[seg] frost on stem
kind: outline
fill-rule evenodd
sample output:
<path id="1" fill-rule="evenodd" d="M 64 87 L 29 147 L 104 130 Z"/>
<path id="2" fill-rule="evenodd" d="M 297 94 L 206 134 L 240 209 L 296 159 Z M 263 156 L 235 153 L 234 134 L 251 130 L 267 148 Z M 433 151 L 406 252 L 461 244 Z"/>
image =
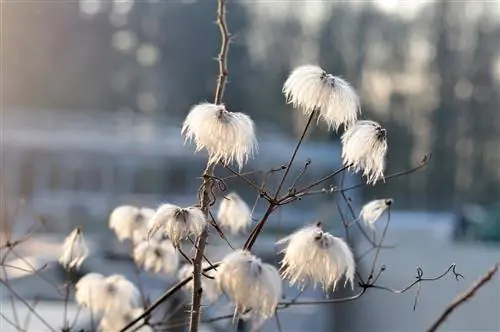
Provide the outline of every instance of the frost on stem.
<path id="1" fill-rule="evenodd" d="M 220 294 L 216 281 L 213 279 L 207 278 L 205 275 L 207 275 L 211 277 L 215 277 L 215 270 L 204 272 L 205 273 L 201 277 L 201 283 L 203 291 L 203 298 L 207 304 L 213 303 L 219 298 Z M 183 279 L 192 275 L 193 273 L 193 264 L 186 264 L 178 271 L 178 276 L 179 280 L 183 280 Z M 184 286 L 186 291 L 193 292 L 193 281 L 190 281 Z M 207 262 L 203 262 L 202 269 L 206 269 L 210 266 Z"/>
<path id="2" fill-rule="evenodd" d="M 221 227 L 229 230 L 233 235 L 238 234 L 248 229 L 252 222 L 251 215 L 251 211 L 248 205 L 241 198 L 237 193 L 233 192 L 225 196 L 221 201 L 218 212 L 217 218 Z"/>
<path id="3" fill-rule="evenodd" d="M 339 280 L 345 275 L 345 284 L 350 281 L 352 289 L 354 286 L 355 262 L 353 254 L 349 246 L 343 239 L 335 237 L 329 233 L 322 230 L 320 222 L 314 225 L 305 227 L 293 233 L 287 237 L 277 242 L 277 244 L 287 244 L 283 251 L 284 255 L 281 265 L 282 276 L 290 281 L 292 285 L 296 284 L 302 287 L 312 283 L 315 288 L 317 284 L 321 284 L 325 291 L 331 288 L 334 290 Z"/>
<path id="4" fill-rule="evenodd" d="M 374 200 L 364 205 L 360 213 L 359 218 L 368 228 L 374 229 L 374 224 L 381 216 L 391 205 L 394 201 L 391 199 L 377 199 L 379 200 Z"/>
<path id="5" fill-rule="evenodd" d="M 135 240 L 135 237 L 143 237 L 147 231 L 148 223 L 155 212 L 153 209 L 147 208 L 139 208 L 134 206 L 124 205 L 114 209 L 109 218 L 109 226 L 115 233 L 120 242 L 126 239 L 130 239 Z"/>
<path id="6" fill-rule="evenodd" d="M 257 148 L 257 141 L 255 136 L 254 123 L 252 119 L 247 115 L 243 113 L 233 112 L 228 111 L 223 104 L 218 105 L 210 103 L 204 103 L 193 106 L 184 122 L 181 133 L 185 136 L 186 141 L 194 141 L 196 145 L 196 152 L 206 148 L 209 156 L 209 163 L 214 164 L 221 162 L 228 164 L 237 163 L 240 169 L 254 154 Z"/>
<path id="7" fill-rule="evenodd" d="M 329 127 L 338 130 L 341 125 L 348 127 L 356 121 L 360 110 L 360 104 L 358 95 L 348 82 L 339 77 L 334 76 L 328 73 L 318 66 L 312 65 L 304 65 L 296 68 L 292 71 L 285 82 L 282 90 L 286 98 L 287 102 L 292 104 L 296 108 L 301 108 L 306 115 L 310 115 L 315 110 L 319 111 L 319 118 L 323 119 Z"/>
<path id="8" fill-rule="evenodd" d="M 222 261 L 216 272 L 215 279 L 220 290 L 226 294 L 236 306 L 237 313 L 241 315 L 245 313 L 246 318 L 251 317 L 257 320 L 267 319 L 273 315 L 282 293 L 282 282 L 278 272 L 275 267 L 262 261 L 247 251 L 237 250 L 226 256 Z"/>
<path id="9" fill-rule="evenodd" d="M 106 277 L 98 273 L 89 273 L 83 277 L 77 282 L 75 298 L 77 303 L 81 306 L 85 307 L 95 314 L 104 313 L 108 311 L 122 312 L 139 306 L 140 294 L 136 286 L 123 276 L 117 274 Z"/>
<path id="10" fill-rule="evenodd" d="M 127 309 L 123 311 L 109 311 L 104 314 L 99 325 L 100 332 L 114 332 L 119 331 L 125 326 L 141 315 L 145 311 L 141 308 L 135 308 L 131 309 Z M 153 330 L 150 326 L 144 325 L 143 318 L 131 327 L 131 331 L 142 332 L 152 332 Z"/>
<path id="11" fill-rule="evenodd" d="M 363 175 L 367 178 L 367 184 L 374 184 L 379 180 L 384 179 L 385 159 L 388 147 L 387 142 L 387 130 L 385 129 L 376 122 L 367 120 L 361 120 L 351 127 L 342 135 L 341 140 L 343 149 L 342 153 L 343 163 L 355 172 L 363 171 Z"/>
<path id="12" fill-rule="evenodd" d="M 192 207 L 182 208 L 178 206 L 170 204 L 164 204 L 159 207 L 151 220 L 151 224 L 148 233 L 148 239 L 150 239 L 156 232 L 161 231 L 169 237 L 175 247 L 179 247 L 181 240 L 186 238 L 191 234 L 198 236 L 201 234 L 206 224 L 206 219 L 202 211 L 196 207 Z"/>
<path id="13" fill-rule="evenodd" d="M 79 268 L 88 255 L 88 249 L 86 245 L 82 230 L 78 227 L 73 230 L 65 239 L 64 243 L 62 247 L 62 253 L 59 259 L 59 263 L 66 269 Z"/>
<path id="14" fill-rule="evenodd" d="M 172 243 L 169 239 L 165 239 L 161 240 L 153 239 L 149 241 L 147 239 L 136 243 L 133 253 L 134 261 L 138 266 L 143 268 L 147 271 L 150 271 L 157 274 L 162 271 L 168 274 L 172 274 L 177 270 L 179 263 L 179 255 Z"/>

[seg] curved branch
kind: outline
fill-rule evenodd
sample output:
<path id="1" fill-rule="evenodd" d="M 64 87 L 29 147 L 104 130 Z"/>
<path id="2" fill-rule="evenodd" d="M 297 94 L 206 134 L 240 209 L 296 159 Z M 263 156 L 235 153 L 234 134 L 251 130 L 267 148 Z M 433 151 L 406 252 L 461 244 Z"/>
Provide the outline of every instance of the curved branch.
<path id="1" fill-rule="evenodd" d="M 470 289 L 459 295 L 444 311 L 432 325 L 427 331 L 432 332 L 436 331 L 444 322 L 459 306 L 463 304 L 474 296 L 478 290 L 489 282 L 493 277 L 497 273 L 500 266 L 500 262 L 494 265 L 487 273 L 473 284 Z"/>

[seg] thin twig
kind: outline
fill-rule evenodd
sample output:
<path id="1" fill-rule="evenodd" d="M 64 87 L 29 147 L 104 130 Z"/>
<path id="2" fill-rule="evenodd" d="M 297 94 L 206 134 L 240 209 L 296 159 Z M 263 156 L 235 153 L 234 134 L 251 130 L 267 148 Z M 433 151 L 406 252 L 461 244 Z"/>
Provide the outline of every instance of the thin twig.
<path id="1" fill-rule="evenodd" d="M 500 266 L 500 262 L 498 262 L 482 277 L 473 284 L 469 289 L 458 296 L 442 313 L 438 318 L 427 331 L 432 332 L 436 331 L 445 321 L 459 306 L 463 304 L 469 300 L 475 295 L 478 290 L 492 280 L 494 276 L 498 271 Z"/>
<path id="2" fill-rule="evenodd" d="M 51 331 L 55 332 L 55 330 L 35 311 L 31 305 L 18 294 L 14 290 L 8 283 L 1 279 L 0 280 L 0 281 L 4 286 L 8 288 L 11 294 L 13 295 L 27 307 L 29 311 L 30 311 Z"/>
<path id="3" fill-rule="evenodd" d="M 377 247 L 370 272 L 368 276 L 368 282 L 369 282 L 373 279 L 373 275 L 378 258 L 380 253 L 381 247 L 385 239 L 389 225 L 390 221 L 390 207 L 387 212 L 387 219 L 381 238 L 379 243 L 378 243 Z"/>
<path id="4" fill-rule="evenodd" d="M 412 288 L 416 285 L 422 282 L 426 282 L 435 281 L 441 279 L 445 276 L 451 271 L 452 271 L 456 280 L 460 278 L 464 278 L 462 274 L 456 272 L 456 264 L 451 264 L 444 272 L 436 277 L 426 278 L 423 277 L 423 272 L 421 268 L 417 268 L 417 275 L 416 280 L 405 287 L 403 289 L 397 290 L 387 287 L 372 284 L 360 285 L 361 287 L 368 288 L 372 288 L 389 291 L 394 294 L 401 294 L 406 292 Z"/>
<path id="5" fill-rule="evenodd" d="M 12 326 L 19 331 L 21 331 L 25 330 L 9 319 L 0 311 L 0 317 Z"/>
<path id="6" fill-rule="evenodd" d="M 431 157 L 431 154 L 426 154 L 418 165 L 408 170 L 403 171 L 391 174 L 384 178 L 384 184 L 388 182 L 388 180 L 413 173 L 424 167 L 428 164 Z M 365 183 L 359 183 L 361 184 L 354 185 L 350 187 L 342 189 L 342 191 L 346 192 L 355 189 L 366 186 L 368 185 Z"/>
<path id="7" fill-rule="evenodd" d="M 223 166 L 236 176 L 241 179 L 252 188 L 260 194 L 260 196 L 268 200 L 272 200 L 272 198 L 269 194 L 256 184 L 249 179 L 239 173 L 231 168 L 230 166 L 226 165 Z"/>
<path id="8" fill-rule="evenodd" d="M 138 317 L 130 322 L 130 323 L 120 330 L 120 332 L 124 332 L 126 331 L 142 319 L 148 315 L 158 307 L 181 289 L 188 283 L 193 279 L 193 276 L 189 276 L 178 282 L 169 289 Z M 220 262 L 214 264 L 204 269 L 203 268 L 203 272 L 207 272 L 217 268 L 220 264 Z"/>
<path id="9" fill-rule="evenodd" d="M 290 159 L 287 165 L 284 173 L 278 186 L 274 196 L 275 200 L 277 199 L 280 191 L 290 171 L 292 165 L 294 161 L 300 147 L 304 139 L 308 129 L 311 125 L 312 121 L 316 114 L 316 111 L 312 111 L 310 115 L 307 122 L 294 150 Z"/>
<path id="10" fill-rule="evenodd" d="M 32 312 L 28 312 L 25 318 L 24 325 L 24 330 L 27 331 L 28 331 L 29 324 L 31 320 L 32 314 Z M 37 299 L 36 297 L 32 305 L 34 311 L 39 301 L 38 297 Z"/>

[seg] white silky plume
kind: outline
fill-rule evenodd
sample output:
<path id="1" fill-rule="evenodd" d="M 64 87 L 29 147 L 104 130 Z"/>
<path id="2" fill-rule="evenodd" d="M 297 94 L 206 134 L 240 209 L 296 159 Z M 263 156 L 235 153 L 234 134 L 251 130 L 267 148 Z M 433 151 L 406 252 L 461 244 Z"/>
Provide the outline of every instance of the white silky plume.
<path id="1" fill-rule="evenodd" d="M 203 103 L 193 106 L 185 120 L 181 131 L 187 141 L 194 141 L 196 145 L 196 151 L 207 150 L 209 157 L 209 163 L 215 164 L 220 161 L 226 164 L 232 164 L 234 161 L 241 169 L 246 162 L 254 156 L 257 146 L 253 120 L 247 115 L 243 113 L 233 112 L 228 111 L 223 104 L 218 105 L 209 103 Z"/>
<path id="2" fill-rule="evenodd" d="M 95 314 L 102 313 L 109 311 L 123 311 L 138 307 L 139 303 L 140 293 L 134 284 L 121 275 L 116 274 L 105 277 L 98 273 L 90 273 L 81 278 L 77 283 L 75 297 L 76 301 L 79 305 L 87 308 Z"/>
<path id="3" fill-rule="evenodd" d="M 162 204 L 157 210 L 151 220 L 148 236 L 149 240 L 156 232 L 161 231 L 167 235 L 175 247 L 179 246 L 182 239 L 184 239 L 191 235 L 199 236 L 202 232 L 206 224 L 206 219 L 202 211 L 196 207 L 192 207 L 182 208 L 178 206 L 170 204 Z"/>
<path id="4" fill-rule="evenodd" d="M 237 250 L 226 256 L 222 261 L 216 272 L 215 279 L 220 290 L 226 294 L 236 306 L 236 309 L 239 314 L 245 314 L 242 318 L 247 318 L 251 317 L 257 320 L 266 319 L 274 315 L 277 304 L 282 294 L 282 281 L 278 272 L 275 267 L 262 261 L 247 251 Z M 249 315 L 246 315 L 247 311 L 251 311 Z"/>
<path id="5" fill-rule="evenodd" d="M 356 121 L 360 111 L 360 103 L 359 98 L 356 92 L 347 81 L 328 73 L 318 66 L 312 65 L 304 65 L 296 68 L 292 71 L 285 82 L 282 90 L 288 103 L 290 103 L 296 108 L 301 108 L 306 115 L 310 115 L 315 110 L 319 111 L 319 119 L 323 119 L 328 126 L 337 130 L 342 125 L 348 127 Z"/>
<path id="6" fill-rule="evenodd" d="M 363 171 L 363 176 L 367 177 L 367 184 L 374 184 L 378 181 L 384 178 L 385 164 L 385 160 L 388 147 L 387 140 L 387 131 L 376 122 L 367 120 L 361 120 L 351 127 L 342 135 L 341 140 L 343 149 L 342 154 L 343 163 L 355 172 Z"/>
<path id="7" fill-rule="evenodd" d="M 233 235 L 238 234 L 248 229 L 252 222 L 251 215 L 251 211 L 248 205 L 241 198 L 236 192 L 230 193 L 222 199 L 219 208 L 217 218 L 219 223 L 221 227 L 229 230 Z"/>
<path id="8" fill-rule="evenodd" d="M 374 229 L 374 224 L 391 205 L 394 201 L 391 199 L 377 199 L 379 200 L 374 200 L 364 205 L 360 213 L 359 218 L 368 228 Z"/>
<path id="9" fill-rule="evenodd" d="M 201 283 L 203 291 L 203 300 L 208 304 L 215 302 L 219 298 L 220 294 L 217 283 L 214 279 L 207 278 L 205 275 L 215 278 L 215 270 L 211 270 L 203 273 L 205 274 L 201 276 Z M 186 264 L 182 266 L 178 273 L 178 278 L 181 280 L 192 275 L 193 273 L 193 264 Z M 192 293 L 193 289 L 193 282 L 191 281 L 184 286 L 184 289 L 190 293 Z M 202 269 L 206 269 L 210 266 L 207 262 L 203 262 Z"/>
<path id="10" fill-rule="evenodd" d="M 86 245 L 82 230 L 80 228 L 76 228 L 66 237 L 62 247 L 62 253 L 59 259 L 59 263 L 66 269 L 79 268 L 88 255 L 88 249 Z"/>
<path id="11" fill-rule="evenodd" d="M 150 241 L 146 239 L 135 244 L 133 254 L 135 263 L 140 267 L 147 271 L 150 271 L 157 274 L 162 271 L 168 274 L 173 274 L 177 269 L 179 265 L 179 254 L 169 239 L 165 239 L 160 241 L 153 239 Z"/>
<path id="12" fill-rule="evenodd" d="M 281 272 L 283 277 L 289 280 L 292 285 L 297 285 L 301 287 L 311 284 L 315 287 L 320 284 L 324 290 L 335 289 L 338 282 L 343 277 L 345 277 L 345 285 L 350 281 L 352 289 L 354 286 L 355 262 L 353 254 L 349 246 L 343 239 L 335 237 L 329 233 L 322 230 L 320 226 L 318 224 L 305 227 L 293 233 L 289 236 L 279 241 L 278 244 L 288 243 L 283 251 L 284 255 L 281 265 Z"/>
<path id="13" fill-rule="evenodd" d="M 99 327 L 100 332 L 115 332 L 119 331 L 124 327 L 140 316 L 144 311 L 142 308 L 135 308 L 122 311 L 108 311 L 102 318 Z M 143 319 L 141 319 L 129 329 L 132 331 L 141 332 L 152 332 L 153 330 L 149 325 L 143 325 Z"/>
<path id="14" fill-rule="evenodd" d="M 154 209 L 146 208 L 140 208 L 128 205 L 123 205 L 114 209 L 111 214 L 109 220 L 109 226 L 115 233 L 120 242 L 126 239 L 130 239 L 135 240 L 136 236 L 147 233 L 148 222 L 155 213 Z"/>

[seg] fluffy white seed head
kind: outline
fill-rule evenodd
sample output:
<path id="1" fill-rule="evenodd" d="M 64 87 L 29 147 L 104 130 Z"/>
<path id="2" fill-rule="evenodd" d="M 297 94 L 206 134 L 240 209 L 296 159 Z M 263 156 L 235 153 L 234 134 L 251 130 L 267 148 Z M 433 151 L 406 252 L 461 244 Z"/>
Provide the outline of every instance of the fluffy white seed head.
<path id="1" fill-rule="evenodd" d="M 147 208 L 140 208 L 128 205 L 123 205 L 114 209 L 111 214 L 109 220 L 109 226 L 115 233 L 120 242 L 126 239 L 135 239 L 136 236 L 140 236 L 145 233 L 147 233 L 148 222 L 154 214 L 155 210 Z"/>
<path id="2" fill-rule="evenodd" d="M 361 120 L 351 127 L 342 135 L 341 140 L 343 148 L 342 155 L 344 165 L 349 166 L 354 172 L 358 172 L 362 171 L 367 180 L 368 184 L 374 184 L 378 181 L 384 179 L 385 159 L 388 147 L 387 140 L 387 131 L 376 122 L 367 120 Z"/>
<path id="3" fill-rule="evenodd" d="M 162 204 L 157 210 L 151 220 L 151 223 L 147 238 L 151 238 L 156 232 L 161 231 L 168 236 L 176 248 L 180 245 L 181 240 L 192 234 L 199 236 L 202 232 L 206 224 L 206 219 L 202 211 L 196 207 L 192 207 L 182 208 L 178 206 L 170 204 Z"/>
<path id="4" fill-rule="evenodd" d="M 135 285 L 121 275 L 111 275 L 107 277 L 97 273 L 90 273 L 81 278 L 76 285 L 76 292 L 75 297 L 78 304 L 89 309 L 95 314 L 111 311 L 125 311 L 139 306 L 139 292 Z"/>
<path id="5" fill-rule="evenodd" d="M 207 305 L 208 304 L 214 302 L 219 298 L 220 294 L 217 283 L 214 279 L 207 278 L 206 276 L 210 277 L 215 278 L 215 270 L 211 270 L 203 273 L 205 274 L 201 276 L 201 283 L 203 291 L 203 299 Z M 181 280 L 192 275 L 193 273 L 193 268 L 192 264 L 186 264 L 178 271 L 178 278 Z M 192 293 L 193 289 L 193 282 L 191 281 L 185 285 L 184 289 L 190 293 Z M 204 270 L 210 266 L 207 262 L 203 262 L 202 267 Z"/>
<path id="6" fill-rule="evenodd" d="M 328 73 L 318 66 L 312 65 L 304 65 L 296 68 L 291 72 L 283 87 L 283 92 L 287 101 L 297 108 L 301 108 L 306 115 L 310 115 L 315 110 L 319 111 L 319 118 L 323 119 L 328 126 L 336 130 L 342 125 L 348 127 L 356 121 L 360 110 L 360 104 L 358 95 L 348 82 L 339 77 L 334 76 Z"/>
<path id="7" fill-rule="evenodd" d="M 135 308 L 122 311 L 109 311 L 103 316 L 99 325 L 100 332 L 115 332 L 120 330 L 142 314 L 145 311 L 141 308 Z M 133 331 L 142 332 L 151 332 L 154 330 L 149 326 L 143 325 L 144 321 L 141 319 L 129 329 Z"/>
<path id="8" fill-rule="evenodd" d="M 380 199 L 378 200 L 374 200 L 364 205 L 360 213 L 359 218 L 367 226 L 372 229 L 374 229 L 374 224 L 381 216 L 391 205 L 394 201 L 391 199 Z"/>
<path id="9" fill-rule="evenodd" d="M 241 198 L 236 192 L 230 193 L 222 199 L 219 208 L 217 218 L 221 227 L 227 229 L 234 235 L 242 232 L 248 229 L 252 222 L 251 215 L 251 211 L 248 205 Z"/>
<path id="10" fill-rule="evenodd" d="M 319 223 L 315 225 L 304 227 L 278 242 L 278 244 L 288 243 L 283 251 L 284 255 L 281 265 L 281 272 L 283 277 L 289 280 L 292 285 L 296 284 L 303 287 L 311 283 L 315 288 L 319 283 L 326 292 L 329 289 L 335 289 L 338 282 L 345 275 L 345 285 L 349 281 L 354 288 L 355 261 L 351 250 L 345 241 L 340 238 L 335 237 L 329 233 L 322 230 Z"/>
<path id="11" fill-rule="evenodd" d="M 76 287 L 75 299 L 78 304 L 91 310 L 94 314 L 98 313 L 105 307 L 101 297 L 104 290 L 104 286 L 105 278 L 102 274 L 96 273 L 89 273 L 80 279 L 76 284 L 75 289 Z"/>
<path id="12" fill-rule="evenodd" d="M 209 157 L 209 163 L 217 163 L 220 161 L 227 164 L 237 163 L 240 169 L 254 154 L 257 148 L 257 141 L 255 136 L 254 123 L 252 119 L 244 113 L 232 112 L 228 111 L 223 104 L 218 105 L 209 103 L 203 103 L 194 106 L 190 111 L 184 122 L 182 129 L 182 133 L 185 137 L 186 141 L 194 141 L 196 145 L 196 151 L 207 150 Z"/>
<path id="13" fill-rule="evenodd" d="M 62 247 L 62 253 L 59 259 L 60 264 L 66 269 L 70 269 L 74 267 L 79 268 L 88 255 L 88 249 L 86 245 L 82 230 L 78 227 L 76 228 L 66 237 Z"/>
<path id="14" fill-rule="evenodd" d="M 264 263 L 258 258 L 254 256 L 248 251 L 238 250 L 228 255 L 222 260 L 221 264 L 218 268 L 215 276 L 218 287 L 223 292 L 235 303 L 237 312 L 240 314 L 250 311 L 250 317 L 260 320 L 274 315 L 275 310 L 282 293 L 282 282 L 278 272 L 274 266 Z"/>
<path id="15" fill-rule="evenodd" d="M 135 245 L 133 254 L 135 263 L 146 270 L 157 274 L 162 271 L 168 274 L 174 273 L 177 269 L 179 265 L 179 255 L 172 243 L 168 238 L 160 241 L 153 239 L 150 241 L 146 240 L 139 242 Z"/>

